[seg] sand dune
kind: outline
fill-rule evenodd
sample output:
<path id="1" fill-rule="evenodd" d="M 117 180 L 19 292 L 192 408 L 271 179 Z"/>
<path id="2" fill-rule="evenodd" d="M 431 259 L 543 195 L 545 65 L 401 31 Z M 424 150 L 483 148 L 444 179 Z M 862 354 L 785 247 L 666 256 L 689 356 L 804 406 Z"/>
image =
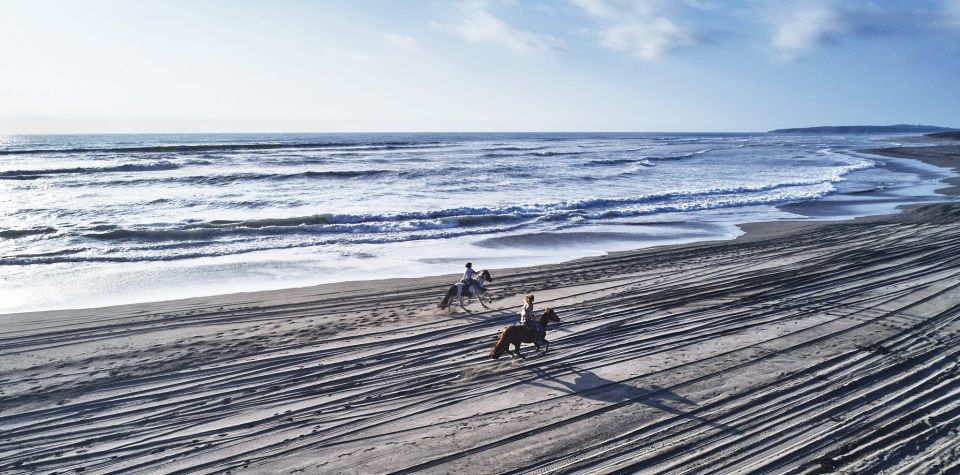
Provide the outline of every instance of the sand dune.
<path id="1" fill-rule="evenodd" d="M 494 270 L 494 305 L 490 311 L 439 311 L 436 306 L 450 277 L 347 284 L 100 309 L 0 316 L 0 472 L 156 473 L 343 473 L 670 472 L 685 473 L 878 471 L 908 473 L 960 467 L 960 372 L 960 230 L 956 227 L 960 206 L 929 205 L 897 217 L 830 224 L 797 223 L 758 225 L 737 241 L 660 248 L 532 269 Z M 487 357 L 501 327 L 514 321 L 522 293 L 536 292 L 537 310 L 553 305 L 564 323 L 548 330 L 551 351 L 519 359 Z"/>

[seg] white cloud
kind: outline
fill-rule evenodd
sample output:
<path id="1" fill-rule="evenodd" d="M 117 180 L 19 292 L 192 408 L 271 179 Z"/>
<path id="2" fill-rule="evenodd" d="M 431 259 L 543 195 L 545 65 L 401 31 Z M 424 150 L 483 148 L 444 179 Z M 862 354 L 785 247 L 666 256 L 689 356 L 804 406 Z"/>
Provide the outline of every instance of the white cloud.
<path id="1" fill-rule="evenodd" d="M 411 50 L 419 50 L 420 48 L 418 41 L 413 37 L 401 34 L 391 33 L 384 33 L 384 38 L 390 43 Z"/>
<path id="2" fill-rule="evenodd" d="M 659 0 L 573 0 L 573 3 L 579 6 L 594 16 L 611 19 L 615 19 L 625 17 L 641 17 L 653 15 L 656 12 L 663 2 Z"/>
<path id="3" fill-rule="evenodd" d="M 943 0 L 943 11 L 947 25 L 952 28 L 960 30 L 960 0 Z"/>
<path id="4" fill-rule="evenodd" d="M 873 3 L 840 2 L 835 0 L 813 0 L 805 2 L 782 4 L 787 6 L 768 10 L 764 18 L 772 18 L 773 32 L 770 45 L 781 60 L 791 61 L 804 57 L 819 47 L 848 40 L 897 35 L 912 35 L 921 34 L 933 24 L 942 23 L 943 11 L 937 15 L 938 21 L 929 21 L 932 11 L 924 8 L 907 8 L 903 7 L 881 8 Z M 942 5 L 949 7 L 949 1 L 960 5 L 960 0 L 949 0 Z"/>
<path id="5" fill-rule="evenodd" d="M 685 46 L 695 45 L 697 40 L 690 31 L 678 26 L 667 18 L 660 17 L 644 22 L 633 22 L 614 25 L 602 33 L 602 45 L 609 48 L 629 52 L 642 59 L 655 59 L 670 51 Z"/>
<path id="6" fill-rule="evenodd" d="M 825 4 L 814 4 L 797 8 L 787 14 L 777 27 L 772 40 L 772 45 L 779 56 L 785 60 L 794 60 L 804 55 L 816 47 L 825 43 L 837 41 L 843 37 L 854 33 L 857 29 L 841 11 Z"/>
<path id="7" fill-rule="evenodd" d="M 605 20 L 611 23 L 600 33 L 601 45 L 608 48 L 630 53 L 641 59 L 652 60 L 677 49 L 701 43 L 698 33 L 690 27 L 679 24 L 661 13 L 665 3 L 659 0 L 572 0 L 575 4 L 587 11 L 591 15 Z"/>
<path id="8" fill-rule="evenodd" d="M 516 53 L 545 52 L 555 52 L 565 50 L 565 45 L 562 40 L 551 35 L 517 29 L 503 21 L 488 10 L 488 6 L 485 2 L 473 1 L 460 4 L 463 16 L 458 24 L 447 27 L 442 25 L 434 25 L 454 30 L 468 40 L 474 43 L 492 43 L 504 46 Z"/>

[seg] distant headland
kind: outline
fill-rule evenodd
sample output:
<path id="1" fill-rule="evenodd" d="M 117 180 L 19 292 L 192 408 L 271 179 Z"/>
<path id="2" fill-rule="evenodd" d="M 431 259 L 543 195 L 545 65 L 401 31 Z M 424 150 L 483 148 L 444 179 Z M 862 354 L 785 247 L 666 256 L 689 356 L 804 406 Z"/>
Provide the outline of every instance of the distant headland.
<path id="1" fill-rule="evenodd" d="M 794 134 L 801 133 L 824 134 L 863 134 L 886 133 L 934 133 L 945 132 L 954 133 L 957 129 L 945 127 L 926 125 L 898 124 L 896 125 L 877 126 L 869 125 L 839 126 L 823 126 L 800 128 L 791 128 L 771 130 L 767 133 L 776 134 Z"/>

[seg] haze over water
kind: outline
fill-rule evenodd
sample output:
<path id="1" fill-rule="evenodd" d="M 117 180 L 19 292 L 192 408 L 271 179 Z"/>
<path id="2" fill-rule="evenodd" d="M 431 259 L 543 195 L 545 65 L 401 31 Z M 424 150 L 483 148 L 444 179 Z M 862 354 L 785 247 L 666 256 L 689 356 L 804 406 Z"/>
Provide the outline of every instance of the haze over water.
<path id="1" fill-rule="evenodd" d="M 465 259 L 484 267 L 511 267 L 559 261 L 616 250 L 735 236 L 734 223 L 798 217 L 774 207 L 786 203 L 826 200 L 829 217 L 888 212 L 898 203 L 932 199 L 933 183 L 944 174 L 920 165 L 860 154 L 853 150 L 877 145 L 878 136 L 784 136 L 756 134 L 256 134 L 9 136 L 0 143 L 0 288 L 4 296 L 0 311 L 58 308 L 153 300 L 340 281 L 459 272 Z"/>

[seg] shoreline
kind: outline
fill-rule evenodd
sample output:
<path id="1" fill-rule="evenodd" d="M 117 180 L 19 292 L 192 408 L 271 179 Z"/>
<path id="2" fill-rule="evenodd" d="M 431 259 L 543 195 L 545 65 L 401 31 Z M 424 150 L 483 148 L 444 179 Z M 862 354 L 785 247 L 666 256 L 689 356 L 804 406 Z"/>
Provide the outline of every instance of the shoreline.
<path id="1" fill-rule="evenodd" d="M 928 164 L 950 169 L 960 174 L 960 144 L 949 140 L 947 144 L 927 145 L 912 147 L 891 147 L 861 150 L 862 152 L 897 158 L 903 158 L 917 160 Z M 952 177 L 943 181 L 949 186 L 936 191 L 948 196 L 955 196 L 960 195 L 960 177 Z"/>
<path id="2" fill-rule="evenodd" d="M 354 282 L 89 309 L 0 315 L 0 470 L 5 473 L 150 471 L 162 472 L 311 473 L 579 471 L 650 471 L 773 467 L 812 471 L 874 471 L 891 465 L 909 471 L 960 465 L 960 441 L 949 430 L 960 423 L 960 400 L 949 396 L 960 383 L 954 363 L 960 354 L 960 203 L 914 205 L 901 213 L 839 221 L 786 221 L 747 224 L 740 238 L 620 252 L 547 266 L 494 270 L 489 310 L 471 302 L 469 311 L 436 309 L 450 276 Z M 536 312 L 553 306 L 563 323 L 548 328 L 549 353 L 536 353 L 525 345 L 526 360 L 488 357 L 502 327 L 516 322 L 521 295 L 536 293 Z M 881 443 L 888 447 L 879 458 L 871 447 Z"/>
<path id="3" fill-rule="evenodd" d="M 278 298 L 288 298 L 292 295 L 310 295 L 341 291 L 343 286 L 371 291 L 397 280 L 410 281 L 413 286 L 420 280 L 426 285 L 438 285 L 439 290 L 459 279 L 459 274 L 451 273 L 415 277 L 341 281 L 296 287 L 227 293 L 174 299 L 72 308 L 0 313 L 0 323 L 4 320 L 35 316 L 43 318 L 62 312 L 86 312 L 112 308 L 141 313 L 139 307 L 145 307 L 161 312 L 165 306 L 176 307 L 184 305 L 206 306 L 239 298 L 263 302 Z M 567 264 L 584 260 L 602 259 L 612 255 L 628 255 L 633 253 L 654 252 L 659 249 L 743 240 L 762 239 L 771 234 L 778 234 L 823 224 L 850 222 L 894 216 L 904 211 L 894 213 L 858 217 L 853 219 L 835 220 L 813 218 L 739 223 L 734 226 L 744 233 L 731 239 L 708 239 L 684 243 L 665 244 L 636 249 L 617 251 L 608 251 L 604 255 L 581 257 L 556 263 L 491 269 L 496 273 L 513 272 L 535 269 L 546 272 L 557 270 Z M 960 144 L 944 144 L 939 141 L 925 140 L 939 144 L 914 147 L 891 147 L 857 150 L 858 152 L 919 161 L 927 164 L 950 169 L 960 175 Z M 935 191 L 946 196 L 960 196 L 960 176 L 941 180 L 946 186 Z M 902 209 L 914 207 L 919 205 L 907 205 L 898 207 Z M 489 240 L 507 240 L 516 238 L 506 237 Z M 779 209 L 788 205 L 777 205 Z"/>

